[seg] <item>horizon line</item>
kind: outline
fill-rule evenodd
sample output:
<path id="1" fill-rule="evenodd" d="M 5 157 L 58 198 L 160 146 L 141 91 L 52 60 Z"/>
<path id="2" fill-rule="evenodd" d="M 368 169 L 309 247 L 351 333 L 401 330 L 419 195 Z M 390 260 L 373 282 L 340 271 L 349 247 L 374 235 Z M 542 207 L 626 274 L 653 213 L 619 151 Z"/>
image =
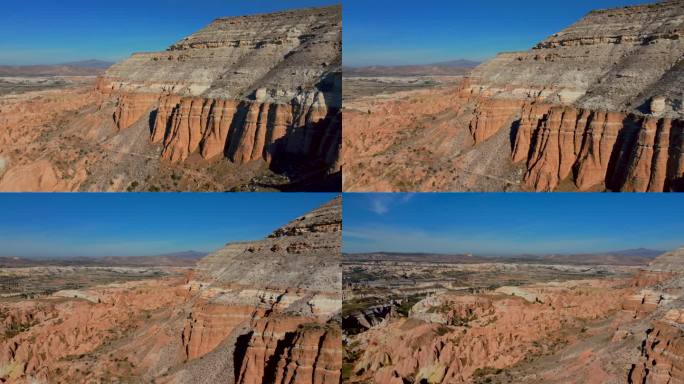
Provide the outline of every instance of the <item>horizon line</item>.
<path id="1" fill-rule="evenodd" d="M 605 251 L 579 252 L 571 252 L 567 253 L 561 252 L 555 252 L 537 253 L 533 252 L 503 253 L 487 253 L 465 252 L 435 252 L 405 251 L 401 252 L 397 251 L 372 251 L 354 252 L 342 251 L 342 254 L 358 255 L 361 254 L 386 254 L 409 255 L 429 255 L 452 256 L 462 256 L 469 255 L 473 257 L 500 257 L 523 256 L 538 256 L 561 255 L 568 256 L 581 255 L 609 254 L 629 251 L 642 250 L 664 253 L 672 251 L 677 249 L 684 248 L 684 244 L 682 246 L 664 250 L 645 247 L 641 247 L 626 249 L 621 249 Z"/>

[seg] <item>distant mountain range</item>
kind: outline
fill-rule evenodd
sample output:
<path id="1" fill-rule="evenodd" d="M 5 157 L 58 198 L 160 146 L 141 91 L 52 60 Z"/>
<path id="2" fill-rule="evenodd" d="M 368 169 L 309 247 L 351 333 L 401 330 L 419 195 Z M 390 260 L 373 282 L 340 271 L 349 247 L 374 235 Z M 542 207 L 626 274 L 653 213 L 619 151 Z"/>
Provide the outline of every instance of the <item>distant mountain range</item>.
<path id="1" fill-rule="evenodd" d="M 90 60 L 78 61 L 59 64 L 57 65 L 70 66 L 84 68 L 98 68 L 107 69 L 115 63 L 113 62 L 105 61 L 93 59 Z"/>
<path id="2" fill-rule="evenodd" d="M 560 264 L 581 265 L 620 265 L 633 266 L 646 265 L 655 258 L 665 252 L 663 251 L 640 248 L 617 251 L 581 254 L 558 254 L 536 255 L 526 254 L 501 257 L 486 256 L 469 254 L 443 254 L 421 253 L 400 253 L 384 252 L 349 254 L 344 254 L 344 261 L 386 261 L 409 262 L 456 263 L 476 263 L 499 262 L 522 263 Z"/>
<path id="3" fill-rule="evenodd" d="M 426 76 L 430 75 L 435 76 L 458 76 L 466 74 L 480 63 L 475 61 L 467 60 L 453 60 L 443 62 L 420 65 L 379 66 L 349 67 L 343 67 L 343 74 L 346 76 Z"/>
<path id="4" fill-rule="evenodd" d="M 118 266 L 141 267 L 159 267 L 163 266 L 178 267 L 187 267 L 194 266 L 198 260 L 207 255 L 205 252 L 189 251 L 149 256 L 118 256 L 96 257 L 49 258 L 0 257 L 0 268 L 11 268 L 41 266 Z"/>
<path id="5" fill-rule="evenodd" d="M 34 65 L 14 66 L 0 65 L 0 76 L 96 76 L 101 74 L 114 63 L 100 60 L 87 60 L 65 63 L 50 65 Z"/>

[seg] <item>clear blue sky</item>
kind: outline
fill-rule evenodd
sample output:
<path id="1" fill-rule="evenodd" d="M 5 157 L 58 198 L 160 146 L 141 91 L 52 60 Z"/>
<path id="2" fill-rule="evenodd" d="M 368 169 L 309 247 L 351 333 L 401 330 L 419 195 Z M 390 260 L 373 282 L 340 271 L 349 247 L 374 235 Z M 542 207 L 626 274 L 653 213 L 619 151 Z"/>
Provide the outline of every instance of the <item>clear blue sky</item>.
<path id="1" fill-rule="evenodd" d="M 684 196 L 680 194 L 507 194 L 487 193 L 483 194 L 345 194 L 343 213 L 343 248 L 345 252 L 391 251 L 396 252 L 470 253 L 493 256 L 526 253 L 572 253 L 612 251 L 643 247 L 660 250 L 668 250 L 684 246 Z"/>
<path id="2" fill-rule="evenodd" d="M 591 10 L 654 2 L 649 0 L 570 0 L 566 1 L 544 0 L 484 0 L 470 1 L 438 0 L 344 0 L 344 63 L 351 66 L 421 64 L 457 59 L 483 60 L 503 51 L 513 51 L 529 49 L 538 42 L 574 23 Z"/>
<path id="3" fill-rule="evenodd" d="M 0 65 L 41 64 L 57 63 L 90 59 L 118 61 L 137 51 L 151 51 L 164 50 L 173 43 L 205 26 L 218 17 L 270 12 L 286 9 L 337 4 L 338 0 L 171 0 L 116 0 L 112 1 L 90 0 L 2 0 L 0 16 Z"/>
<path id="4" fill-rule="evenodd" d="M 189 193 L 97 194 L 93 193 L 73 194 L 3 194 L 0 199 L 0 256 L 38 257 L 101 256 L 144 256 L 189 250 L 214 251 L 230 241 L 261 239 L 279 227 L 332 199 L 337 194 L 317 193 L 277 194 L 261 193 L 224 194 L 220 193 Z"/>

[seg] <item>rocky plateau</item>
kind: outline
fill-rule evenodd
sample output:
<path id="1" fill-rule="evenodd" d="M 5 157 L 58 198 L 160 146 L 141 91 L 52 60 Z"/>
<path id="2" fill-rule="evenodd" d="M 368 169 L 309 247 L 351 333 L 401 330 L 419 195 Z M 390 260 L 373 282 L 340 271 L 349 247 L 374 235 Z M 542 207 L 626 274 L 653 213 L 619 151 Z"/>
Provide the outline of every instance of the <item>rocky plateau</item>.
<path id="1" fill-rule="evenodd" d="M 273 232 L 268 238 L 259 241 L 232 243 L 200 260 L 195 268 L 175 268 L 162 275 L 152 274 L 123 281 L 104 283 L 103 273 L 113 273 L 121 269 L 93 269 L 91 283 L 29 296 L 14 296 L 0 302 L 0 381 L 15 383 L 125 382 L 130 383 L 282 383 L 336 384 L 340 382 L 342 360 L 340 311 L 341 307 L 341 202 L 339 197 Z M 65 276 L 66 267 L 47 268 L 58 276 Z"/>
<path id="2" fill-rule="evenodd" d="M 682 158 L 684 106 L 683 38 L 684 4 L 681 0 L 667 0 L 652 4 L 593 11 L 571 26 L 551 36 L 527 51 L 502 53 L 475 68 L 456 86 L 441 86 L 396 94 L 390 98 L 359 97 L 345 102 L 344 121 L 344 191 L 619 191 L 656 192 L 683 190 L 684 162 Z"/>
<path id="3" fill-rule="evenodd" d="M 239 17 L 219 18 L 201 30 L 177 42 L 162 52 L 138 53 L 108 69 L 89 84 L 10 93 L 0 98 L 0 160 L 0 191 L 148 191 L 307 190 L 340 190 L 341 170 L 339 155 L 341 143 L 341 6 L 332 6 Z"/>

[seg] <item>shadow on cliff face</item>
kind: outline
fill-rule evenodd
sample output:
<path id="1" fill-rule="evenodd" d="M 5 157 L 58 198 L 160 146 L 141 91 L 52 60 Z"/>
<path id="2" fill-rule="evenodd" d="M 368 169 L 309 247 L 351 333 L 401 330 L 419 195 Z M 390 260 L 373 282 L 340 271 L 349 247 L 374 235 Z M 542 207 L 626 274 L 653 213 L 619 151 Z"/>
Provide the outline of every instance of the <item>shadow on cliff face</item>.
<path id="1" fill-rule="evenodd" d="M 262 187 L 287 191 L 340 191 L 342 187 L 341 171 L 338 165 L 342 138 L 341 129 L 341 113 L 339 108 L 321 108 L 299 104 L 272 106 L 242 100 L 235 108 L 230 124 L 225 129 L 225 137 L 220 137 L 223 142 L 220 153 L 231 162 L 238 165 L 255 161 L 265 161 L 272 172 L 282 176 L 286 183 L 282 180 L 268 180 L 269 175 L 254 184 Z M 206 127 L 201 129 L 202 138 L 197 145 L 187 148 L 190 154 L 204 151 L 210 126 L 215 128 L 214 113 L 214 104 L 204 123 Z M 170 136 L 174 130 L 174 123 L 182 109 L 177 105 L 165 122 L 163 140 L 165 151 L 169 143 Z M 150 112 L 148 119 L 150 135 L 154 135 L 159 109 Z M 331 74 L 329 87 L 335 87 L 337 76 Z M 267 116 L 262 115 L 267 110 Z"/>
<path id="2" fill-rule="evenodd" d="M 509 133 L 509 139 L 511 154 L 515 149 L 516 140 L 521 121 L 521 119 L 516 119 L 511 125 Z"/>
<path id="3" fill-rule="evenodd" d="M 237 382 L 239 378 L 242 365 L 251 339 L 253 335 L 253 330 L 237 337 L 233 354 L 233 366 L 234 372 L 235 382 Z"/>
<path id="4" fill-rule="evenodd" d="M 666 190 L 670 191 L 671 192 L 684 192 L 684 173 L 683 175 L 674 179 L 670 179 L 666 180 Z"/>
<path id="5" fill-rule="evenodd" d="M 295 332 L 287 332 L 284 337 L 284 338 L 278 341 L 274 353 L 270 357 L 267 362 L 264 369 L 264 375 L 262 379 L 262 384 L 270 384 L 276 382 L 276 375 L 277 371 L 278 363 L 285 351 L 285 348 L 292 346 L 295 338 L 296 334 Z"/>
<path id="6" fill-rule="evenodd" d="M 228 133 L 228 137 L 225 143 L 224 150 L 224 156 L 234 161 L 238 148 L 240 139 L 244 130 L 245 121 L 249 112 L 249 103 L 241 102 L 238 106 L 233 119 L 230 125 Z"/>
<path id="7" fill-rule="evenodd" d="M 315 86 L 317 90 L 323 93 L 324 99 L 328 108 L 335 109 L 341 108 L 342 100 L 342 72 L 330 72 Z"/>
<path id="8" fill-rule="evenodd" d="M 342 171 L 338 170 L 331 173 L 330 171 L 340 155 L 339 150 L 341 146 L 341 122 L 340 111 L 336 109 L 329 109 L 327 115 L 316 123 L 308 123 L 303 126 L 288 127 L 285 135 L 275 141 L 267 150 L 271 158 L 270 169 L 274 172 L 288 176 L 293 181 L 285 186 L 278 187 L 283 191 L 298 191 L 305 190 L 314 192 L 341 191 L 342 185 Z"/>
<path id="9" fill-rule="evenodd" d="M 153 135 L 155 126 L 156 118 L 157 118 L 158 110 L 155 108 L 150 112 L 148 122 L 150 138 Z M 170 120 L 168 123 L 167 121 L 167 127 L 165 127 L 165 132 L 168 132 L 170 124 Z M 163 138 L 166 139 L 166 137 Z"/>
<path id="10" fill-rule="evenodd" d="M 668 175 L 673 175 L 674 177 L 665 179 L 665 183 L 664 190 L 672 192 L 684 192 L 684 174 L 678 175 L 676 173 L 679 166 L 679 160 L 674 156 L 669 156 L 668 159 L 666 168 Z M 676 126 L 673 126 L 670 132 L 669 141 L 671 148 L 684 148 L 684 124 L 680 123 Z"/>
<path id="11" fill-rule="evenodd" d="M 626 181 L 630 160 L 636 157 L 634 153 L 640 127 L 636 122 L 637 117 L 634 115 L 628 115 L 622 120 L 623 128 L 618 133 L 607 168 L 605 183 L 607 190 L 619 191 Z"/>
<path id="12" fill-rule="evenodd" d="M 629 181 L 630 172 L 640 158 L 641 146 L 639 142 L 640 133 L 644 128 L 644 117 L 630 114 L 622 120 L 623 127 L 618 133 L 617 139 L 612 151 L 610 160 L 607 169 L 605 183 L 608 190 L 615 191 L 620 191 Z M 675 148 L 681 148 L 683 139 L 684 127 L 674 122 L 669 132 L 669 136 L 667 140 L 668 146 L 662 147 L 657 147 L 658 137 L 664 129 L 664 120 L 660 119 L 657 126 L 656 141 L 651 156 L 651 173 L 655 172 L 659 152 L 665 151 L 669 154 Z M 676 156 L 668 155 L 665 170 L 665 177 L 663 191 L 678 192 L 684 191 L 684 175 L 676 175 L 680 159 Z"/>

